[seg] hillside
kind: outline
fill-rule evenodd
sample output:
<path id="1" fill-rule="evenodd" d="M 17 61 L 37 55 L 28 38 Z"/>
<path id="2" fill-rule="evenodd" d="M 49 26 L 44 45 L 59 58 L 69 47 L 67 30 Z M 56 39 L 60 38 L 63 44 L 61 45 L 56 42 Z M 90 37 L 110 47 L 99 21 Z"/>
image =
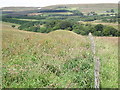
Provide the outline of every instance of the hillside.
<path id="1" fill-rule="evenodd" d="M 36 10 L 40 7 L 2 7 L 4 8 L 0 8 L 4 11 L 17 11 L 15 12 L 22 11 L 32 10 Z"/>
<path id="2" fill-rule="evenodd" d="M 65 8 L 78 10 L 84 13 L 92 12 L 103 13 L 104 13 L 104 11 L 111 9 L 115 9 L 116 12 L 119 12 L 117 11 L 118 9 L 118 4 L 116 3 L 102 3 L 98 4 L 74 4 L 60 5 L 56 5 L 44 7 L 41 9 L 59 9 L 57 8 L 62 9 L 64 8 L 65 10 Z"/>
<path id="3" fill-rule="evenodd" d="M 78 35 L 70 31 L 60 30 L 54 31 L 47 34 L 31 32 L 18 30 L 17 28 L 12 28 L 10 23 L 3 23 L 3 37 L 2 43 L 3 49 L 2 48 L 3 54 L 3 87 L 8 88 L 37 88 L 44 87 L 48 88 L 52 87 L 63 88 L 93 88 L 94 86 L 93 68 L 94 66 L 93 59 L 91 54 L 91 50 L 90 46 L 89 39 L 85 36 Z M 117 50 L 117 38 L 115 37 L 97 37 L 95 38 L 96 42 L 97 54 L 100 57 L 101 61 L 101 83 L 100 87 L 105 88 L 117 88 L 118 84 L 117 80 L 118 75 Z M 112 41 L 109 39 L 113 39 Z"/>
<path id="4" fill-rule="evenodd" d="M 74 10 L 78 10 L 84 13 L 92 12 L 103 13 L 104 13 L 104 11 L 112 9 L 114 9 L 117 14 L 118 10 L 118 4 L 116 3 L 103 3 L 99 4 L 71 4 L 63 5 L 65 4 L 58 5 L 54 5 L 43 7 L 40 8 L 43 10 L 46 9 L 61 9 Z M 29 11 L 32 10 L 30 11 L 38 10 L 40 9 L 37 9 L 41 7 L 3 7 L 2 10 L 3 11 L 18 11 L 16 12 L 21 11 Z"/>
<path id="5" fill-rule="evenodd" d="M 18 28 L 18 29 L 23 30 L 37 32 L 44 33 L 48 33 L 59 29 L 63 29 L 75 32 L 75 33 L 83 35 L 88 35 L 89 32 L 91 32 L 96 36 L 119 36 L 120 33 L 118 29 L 118 23 L 119 19 L 118 14 L 118 5 L 114 3 L 102 3 L 100 4 L 77 4 L 59 5 L 54 5 L 40 8 L 36 7 L 3 7 L 2 17 L 2 21 L 12 23 L 18 24 L 20 25 Z M 84 23 L 81 23 L 82 21 Z M 78 23 L 79 21 L 80 23 Z M 90 23 L 87 23 L 88 22 Z"/>

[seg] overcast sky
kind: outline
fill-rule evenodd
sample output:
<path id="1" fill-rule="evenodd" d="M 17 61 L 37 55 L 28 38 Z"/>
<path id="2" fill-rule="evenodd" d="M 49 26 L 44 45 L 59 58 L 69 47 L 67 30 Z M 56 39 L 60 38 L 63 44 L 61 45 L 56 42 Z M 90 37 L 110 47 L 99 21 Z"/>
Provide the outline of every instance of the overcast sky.
<path id="1" fill-rule="evenodd" d="M 118 3 L 119 0 L 0 0 L 0 7 L 16 6 L 27 6 L 42 7 L 51 5 L 62 4 L 76 4 L 91 3 Z"/>

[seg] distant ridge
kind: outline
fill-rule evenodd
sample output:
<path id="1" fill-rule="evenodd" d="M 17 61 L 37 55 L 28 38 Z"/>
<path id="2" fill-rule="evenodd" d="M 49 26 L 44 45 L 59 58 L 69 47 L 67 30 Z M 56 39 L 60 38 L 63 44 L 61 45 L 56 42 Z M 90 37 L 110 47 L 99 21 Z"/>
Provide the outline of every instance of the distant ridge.
<path id="1" fill-rule="evenodd" d="M 4 7 L 3 6 L 2 11 L 28 11 L 33 10 L 31 11 L 37 10 L 41 10 L 38 8 L 45 9 L 53 9 L 68 8 L 75 8 L 80 11 L 85 13 L 92 12 L 90 11 L 100 13 L 107 10 L 114 9 L 116 12 L 118 9 L 118 3 L 97 3 L 95 4 L 66 4 L 54 5 L 42 7 L 22 7 L 24 6 L 20 7 Z"/>

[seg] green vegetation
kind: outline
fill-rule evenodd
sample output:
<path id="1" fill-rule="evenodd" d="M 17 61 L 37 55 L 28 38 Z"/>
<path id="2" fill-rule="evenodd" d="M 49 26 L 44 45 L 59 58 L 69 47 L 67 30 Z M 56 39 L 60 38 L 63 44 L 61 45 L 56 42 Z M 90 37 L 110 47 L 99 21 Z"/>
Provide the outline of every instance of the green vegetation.
<path id="1" fill-rule="evenodd" d="M 12 26 L 3 24 L 3 40 L 2 44 L 3 48 L 2 50 L 3 52 L 3 88 L 42 88 L 40 87 L 49 88 L 93 88 L 94 86 L 94 64 L 92 56 L 91 51 L 89 40 L 88 38 L 80 35 L 78 35 L 70 31 L 66 31 L 62 30 L 52 32 L 48 34 L 35 33 L 31 32 L 21 31 L 11 27 Z M 100 78 L 100 87 L 103 88 L 116 88 L 118 87 L 117 76 L 117 70 L 118 66 L 117 59 L 117 39 L 115 38 L 96 38 L 97 55 L 100 57 L 101 67 Z M 110 39 L 115 39 L 111 41 Z"/>
<path id="2" fill-rule="evenodd" d="M 27 22 L 29 21 L 24 21 L 11 18 L 7 18 L 3 17 L 2 20 L 2 21 L 7 22 L 18 24 L 28 23 Z"/>
<path id="3" fill-rule="evenodd" d="M 18 8 L 3 8 L 3 13 L 2 18 L 3 24 L 2 39 L 3 37 L 2 44 L 2 50 L 3 60 L 2 64 L 3 70 L 2 69 L 3 75 L 2 80 L 3 88 L 94 88 L 94 65 L 93 56 L 91 52 L 91 48 L 90 41 L 87 35 L 91 32 L 94 35 L 96 48 L 96 56 L 100 58 L 100 88 L 118 88 L 118 60 L 117 62 L 118 56 L 118 46 L 117 42 L 118 40 L 117 36 L 120 36 L 120 32 L 116 26 L 117 22 L 119 23 L 120 17 L 118 13 L 117 14 L 116 4 L 105 5 L 98 4 L 94 5 L 92 4 L 88 5 L 87 3 L 82 5 L 59 5 L 44 7 L 40 9 L 36 8 L 26 8 L 22 7 L 21 10 Z M 17 9 L 20 12 L 16 12 Z"/>
<path id="4" fill-rule="evenodd" d="M 96 45 L 97 55 L 100 59 L 101 65 L 100 67 L 101 71 L 101 76 L 100 74 L 101 78 L 100 77 L 101 81 L 101 87 L 106 88 L 113 88 L 115 86 L 119 87 L 118 86 L 118 82 L 119 84 L 118 78 L 119 80 L 118 74 L 119 70 L 118 72 L 118 39 L 117 37 L 113 38 L 115 37 L 96 37 L 95 39 Z"/>
<path id="5" fill-rule="evenodd" d="M 3 68 L 3 87 L 19 88 L 42 87 L 70 87 L 69 84 L 73 85 L 73 87 L 78 87 L 82 88 L 86 87 L 91 88 L 89 87 L 94 87 L 93 82 L 93 70 L 92 72 L 93 66 L 93 60 L 91 56 L 89 42 L 83 37 L 76 34 L 72 32 L 64 31 L 57 31 L 47 34 L 49 35 L 29 33 L 21 32 L 14 30 L 6 30 L 6 28 L 4 28 L 3 33 Z M 85 76 L 84 72 L 85 73 L 87 74 Z M 59 85 L 56 84 L 60 83 L 59 84 Z"/>
<path id="6" fill-rule="evenodd" d="M 78 34 L 84 35 L 88 35 L 89 32 L 91 32 L 96 36 L 119 36 L 119 31 L 115 28 L 111 26 L 103 25 L 99 24 L 99 25 L 88 24 L 78 23 L 79 21 L 88 22 L 88 21 L 91 22 L 96 20 L 109 23 L 116 23 L 119 19 L 118 15 L 115 11 L 114 9 L 105 10 L 104 13 L 105 14 L 99 14 L 93 11 L 89 11 L 85 16 L 85 13 L 82 13 L 79 9 L 75 8 L 74 9 L 67 7 L 57 7 L 54 9 L 44 9 L 33 11 L 31 11 L 31 15 L 29 15 L 30 13 L 30 11 L 25 13 L 29 13 L 26 15 L 26 14 L 24 15 L 25 12 L 20 12 L 24 14 L 22 15 L 23 14 L 18 15 L 14 14 L 4 15 L 2 19 L 3 21 L 13 23 L 20 24 L 20 27 L 19 25 L 18 29 L 23 30 L 37 32 L 44 33 L 48 33 L 52 31 L 59 30 L 59 29 L 72 31 Z M 38 15 L 35 14 L 37 13 Z M 68 13 L 70 14 L 67 14 Z M 109 15 L 106 15 L 107 14 Z"/>
<path id="7" fill-rule="evenodd" d="M 13 28 L 15 28 L 15 25 L 12 25 Z"/>
<path id="8" fill-rule="evenodd" d="M 40 20 L 32 19 L 19 19 L 17 20 L 28 21 L 38 21 Z"/>
<path id="9" fill-rule="evenodd" d="M 119 31 L 113 27 L 111 26 L 107 26 L 100 24 L 96 25 L 88 24 L 82 24 L 81 22 L 81 24 L 74 21 L 68 20 L 55 20 L 49 21 L 51 20 L 37 21 L 25 21 L 27 20 L 23 21 L 18 19 L 12 18 L 3 18 L 3 21 L 14 23 L 22 25 L 18 27 L 18 29 L 23 30 L 31 31 L 35 32 L 48 33 L 52 31 L 54 31 L 60 29 L 72 31 L 78 34 L 84 35 L 88 35 L 89 32 L 91 32 L 96 36 L 119 36 Z"/>
<path id="10" fill-rule="evenodd" d="M 63 21 L 53 20 L 55 21 L 50 21 L 45 23 L 44 26 L 45 27 L 41 27 L 38 22 L 37 26 L 36 23 L 30 23 L 26 24 L 26 23 L 20 26 L 19 29 L 22 30 L 20 29 L 25 30 L 31 31 L 35 32 L 33 31 L 44 33 L 48 33 L 52 31 L 54 31 L 60 29 L 72 31 L 78 34 L 85 35 L 89 35 L 87 34 L 91 32 L 92 33 L 94 34 L 92 35 L 99 36 L 118 36 L 118 33 L 119 31 L 111 26 L 107 26 L 100 24 L 95 25 L 89 24 L 76 23 L 71 21 L 72 22 L 68 21 L 65 21 L 61 20 Z"/>

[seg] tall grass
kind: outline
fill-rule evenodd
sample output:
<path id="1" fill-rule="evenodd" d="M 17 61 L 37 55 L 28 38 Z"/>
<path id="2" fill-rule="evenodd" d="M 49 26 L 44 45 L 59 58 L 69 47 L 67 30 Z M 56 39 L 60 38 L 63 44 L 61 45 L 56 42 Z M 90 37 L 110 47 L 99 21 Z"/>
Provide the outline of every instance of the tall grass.
<path id="1" fill-rule="evenodd" d="M 52 32 L 48 34 L 41 34 L 18 31 L 15 29 L 8 29 L 8 26 L 5 26 L 5 28 L 3 28 L 3 43 L 2 41 L 3 47 L 3 88 L 27 88 L 54 87 L 62 88 L 69 87 L 76 87 L 83 88 L 88 87 L 93 87 L 93 61 L 91 57 L 89 45 L 89 43 L 83 36 L 79 36 L 76 34 L 72 32 L 66 31 L 58 31 Z"/>
<path id="2" fill-rule="evenodd" d="M 3 24 L 3 39 L 2 43 L 3 47 L 2 49 L 3 53 L 3 66 L 2 70 L 3 74 L 3 88 L 93 88 L 94 86 L 94 76 L 93 70 L 94 72 L 94 67 L 93 59 L 91 53 L 89 39 L 83 36 L 75 34 L 75 33 L 68 31 L 63 31 L 61 30 L 52 32 L 48 34 L 44 34 L 22 31 L 17 30 L 16 28 L 12 28 L 8 25 L 7 24 Z M 98 39 L 96 39 L 98 51 L 98 55 L 100 56 L 102 65 L 101 72 L 101 87 L 117 87 L 117 70 L 116 72 L 117 65 L 116 67 L 117 62 L 116 61 L 116 52 L 114 49 L 116 50 L 116 45 L 113 50 L 111 46 L 110 48 L 109 41 L 105 44 L 106 41 Z M 109 61 L 109 57 L 111 58 Z M 108 55 L 111 54 L 113 55 Z"/>
<path id="3" fill-rule="evenodd" d="M 101 71 L 100 73 L 100 77 L 101 87 L 104 88 L 118 88 L 118 81 L 119 83 L 118 78 L 118 38 L 116 37 L 96 37 L 96 42 L 97 52 L 97 56 L 100 57 L 101 66 L 100 71 Z"/>

